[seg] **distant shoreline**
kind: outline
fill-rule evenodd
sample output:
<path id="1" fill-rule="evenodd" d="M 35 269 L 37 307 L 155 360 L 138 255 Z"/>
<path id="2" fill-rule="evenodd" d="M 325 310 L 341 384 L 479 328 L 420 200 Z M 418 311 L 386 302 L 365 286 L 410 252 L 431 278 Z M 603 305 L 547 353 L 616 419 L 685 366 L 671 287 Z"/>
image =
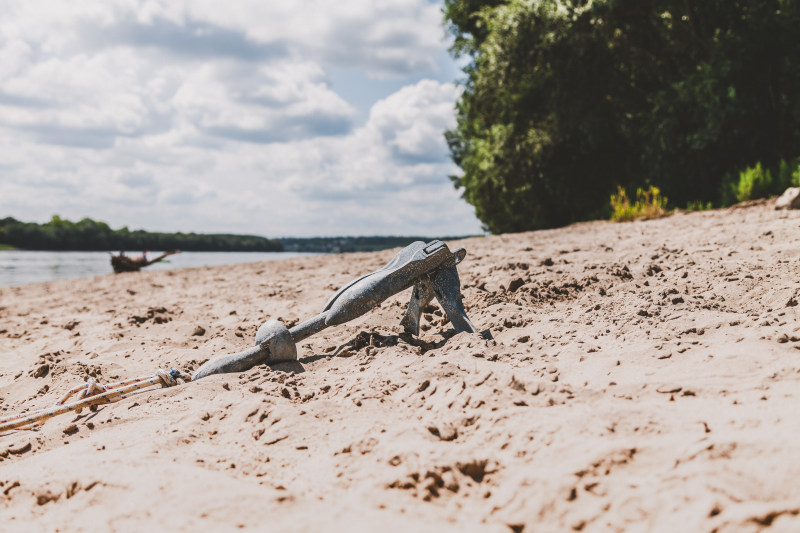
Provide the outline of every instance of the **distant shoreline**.
<path id="1" fill-rule="evenodd" d="M 106 223 L 86 218 L 74 223 L 55 215 L 45 224 L 20 221 L 10 216 L 0 220 L 0 244 L 27 250 L 62 251 L 83 251 L 132 250 L 136 251 L 155 250 L 212 251 L 241 252 L 245 251 L 276 252 L 283 251 L 283 245 L 276 240 L 254 235 L 175 233 L 149 232 L 142 230 L 130 230 L 126 227 L 112 229 Z"/>
<path id="2" fill-rule="evenodd" d="M 428 236 L 369 236 L 297 237 L 269 238 L 255 235 L 147 232 L 143 230 L 130 230 L 126 227 L 114 230 L 105 223 L 86 218 L 74 223 L 54 215 L 50 221 L 44 224 L 20 221 L 10 216 L 0 220 L 0 250 L 118 252 L 122 250 L 132 252 L 151 250 L 176 250 L 196 252 L 281 252 L 332 253 L 366 252 L 403 247 L 415 241 L 428 241 L 436 239 L 448 241 L 466 238 L 471 236 L 432 237 Z"/>

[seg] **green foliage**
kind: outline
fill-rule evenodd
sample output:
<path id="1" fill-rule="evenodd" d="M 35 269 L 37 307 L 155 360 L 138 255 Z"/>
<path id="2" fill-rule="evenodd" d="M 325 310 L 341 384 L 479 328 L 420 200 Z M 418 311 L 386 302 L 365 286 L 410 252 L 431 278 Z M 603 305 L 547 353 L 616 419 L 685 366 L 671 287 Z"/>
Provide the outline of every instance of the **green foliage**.
<path id="1" fill-rule="evenodd" d="M 49 222 L 42 224 L 21 222 L 11 217 L 0 219 L 0 249 L 108 251 L 125 250 L 130 251 L 149 250 L 216 251 L 280 251 L 333 253 L 371 251 L 405 246 L 417 240 L 430 241 L 430 237 L 375 236 L 361 237 L 323 237 L 267 239 L 263 237 L 246 235 L 178 233 L 153 233 L 140 230 L 131 231 L 127 226 L 113 231 L 106 223 L 85 218 L 76 223 L 54 215 Z M 452 240 L 464 237 L 441 237 L 442 240 Z"/>
<path id="2" fill-rule="evenodd" d="M 140 230 L 130 231 L 125 227 L 119 230 L 113 230 L 105 223 L 85 218 L 76 223 L 54 215 L 49 222 L 42 224 L 21 222 L 11 217 L 0 219 L 0 246 L 4 245 L 22 249 L 41 250 L 168 250 L 177 249 L 185 251 L 283 251 L 283 246 L 279 241 L 257 236 L 221 234 L 171 233 L 153 233 Z"/>
<path id="3" fill-rule="evenodd" d="M 739 180 L 736 186 L 735 196 L 737 201 L 741 202 L 753 199 L 767 197 L 773 189 L 773 179 L 769 169 L 764 170 L 760 162 L 752 167 L 748 167 L 739 173 Z"/>
<path id="4" fill-rule="evenodd" d="M 630 221 L 638 219 L 650 219 L 668 215 L 667 207 L 668 199 L 661 195 L 661 191 L 656 186 L 650 186 L 646 191 L 641 188 L 637 188 L 635 202 L 631 203 L 624 188 L 618 185 L 616 194 L 612 194 L 610 200 L 612 211 L 611 219 L 618 222 Z"/>
<path id="5" fill-rule="evenodd" d="M 799 158 L 791 162 L 786 161 L 782 159 L 779 163 L 777 172 L 778 178 L 778 184 L 780 189 L 779 193 L 789 187 L 800 187 L 800 158 Z"/>
<path id="6" fill-rule="evenodd" d="M 694 200 L 687 203 L 686 210 L 690 212 L 703 211 L 709 210 L 713 209 L 713 205 L 711 201 L 704 203 L 698 200 Z"/>
<path id="7" fill-rule="evenodd" d="M 777 177 L 776 181 L 778 186 L 785 191 L 785 188 L 792 186 L 793 177 L 792 174 L 792 165 L 788 162 L 782 159 L 779 163 L 776 175 Z"/>
<path id="8" fill-rule="evenodd" d="M 781 159 L 773 169 L 768 168 L 760 162 L 752 166 L 747 166 L 736 175 L 729 173 L 723 182 L 722 197 L 722 205 L 728 205 L 739 202 L 782 194 L 787 187 L 800 187 L 800 158 L 790 161 Z"/>
<path id="9" fill-rule="evenodd" d="M 462 170 L 452 179 L 489 230 L 496 233 L 555 226 L 601 215 L 607 210 L 606 200 L 619 182 L 629 190 L 655 183 L 679 205 L 692 201 L 719 202 L 721 189 L 729 194 L 725 179 L 757 161 L 776 170 L 781 159 L 791 161 L 800 154 L 800 2 L 791 0 L 686 2 L 682 0 L 446 0 L 444 12 L 456 41 L 451 51 L 468 59 L 463 93 L 457 105 L 457 126 L 446 135 L 453 160 Z M 774 183 L 783 182 L 785 175 L 778 172 Z"/>

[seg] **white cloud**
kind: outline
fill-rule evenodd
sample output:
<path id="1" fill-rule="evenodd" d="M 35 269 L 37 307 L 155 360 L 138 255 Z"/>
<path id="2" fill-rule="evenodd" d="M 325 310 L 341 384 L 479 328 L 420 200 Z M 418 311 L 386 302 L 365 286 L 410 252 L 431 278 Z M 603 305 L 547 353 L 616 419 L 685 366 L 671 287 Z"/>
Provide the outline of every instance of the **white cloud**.
<path id="1" fill-rule="evenodd" d="M 452 84 L 426 80 L 405 87 L 373 105 L 367 123 L 345 138 L 314 139 L 297 145 L 297 156 L 286 155 L 289 168 L 293 169 L 286 182 L 292 190 L 309 194 L 353 193 L 359 191 L 378 190 L 395 191 L 400 188 L 417 186 L 433 181 L 447 182 L 446 176 L 454 170 L 447 156 L 447 149 L 443 137 L 444 130 L 454 125 L 454 105 L 459 90 Z"/>
<path id="2" fill-rule="evenodd" d="M 277 142 L 313 136 L 341 134 L 350 130 L 354 109 L 326 86 L 321 69 L 314 63 L 281 61 L 267 66 L 247 67 L 235 64 L 207 64 L 189 74 L 172 98 L 176 115 L 202 131 L 211 135 L 249 142 Z"/>
<path id="3" fill-rule="evenodd" d="M 442 132 L 455 126 L 454 111 L 454 103 L 461 91 L 451 83 L 440 84 L 432 80 L 423 80 L 415 85 L 407 86 L 387 98 L 376 103 L 372 108 L 368 125 L 379 132 L 385 144 L 389 146 L 395 155 L 400 158 L 421 161 L 434 161 L 441 160 L 446 152 L 446 144 Z"/>
<path id="4" fill-rule="evenodd" d="M 399 76 L 429 73 L 437 68 L 433 58 L 442 48 L 441 6 L 426 0 L 337 0 L 313 0 L 274 2 L 259 0 L 238 0 L 224 4 L 211 0 L 88 0 L 60 3 L 52 0 L 28 0 L 24 2 L 0 1 L 3 17 L 0 21 L 0 34 L 5 38 L 37 43 L 42 53 L 54 55 L 73 52 L 83 46 L 122 45 L 158 48 L 179 53 L 206 57 L 227 54 L 246 59 L 262 59 L 266 55 L 281 53 L 283 46 L 302 57 L 320 63 L 332 62 L 365 69 L 371 76 Z"/>
<path id="5" fill-rule="evenodd" d="M 436 67 L 432 59 L 442 45 L 441 7 L 426 0 L 341 0 L 334 2 L 327 0 L 304 0 L 300 2 L 265 2 L 258 0 L 237 2 L 223 10 L 217 1 L 209 0 L 193 1 L 184 3 L 166 0 L 152 3 L 147 18 L 150 23 L 160 17 L 177 22 L 189 20 L 207 22 L 229 30 L 240 32 L 252 42 L 263 45 L 285 42 L 302 55 L 318 62 L 332 62 L 363 68 L 372 76 L 392 76 L 431 72 Z"/>
<path id="6" fill-rule="evenodd" d="M 25 220 L 46 220 L 54 213 L 71 218 L 90 216 L 117 225 L 157 230 L 228 231 L 275 235 L 350 234 L 464 234 L 478 231 L 479 224 L 446 177 L 456 170 L 448 159 L 442 131 L 454 125 L 453 106 L 459 90 L 454 84 L 419 77 L 433 72 L 444 47 L 439 5 L 423 0 L 347 0 L 335 3 L 312 0 L 301 3 L 230 2 L 221 10 L 218 2 L 106 0 L 94 2 L 0 2 L 0 153 L 0 217 L 9 214 Z M 345 101 L 329 82 L 329 70 L 343 66 L 358 73 L 359 79 L 399 76 L 398 90 L 375 102 Z M 356 108 L 369 109 L 358 124 Z"/>

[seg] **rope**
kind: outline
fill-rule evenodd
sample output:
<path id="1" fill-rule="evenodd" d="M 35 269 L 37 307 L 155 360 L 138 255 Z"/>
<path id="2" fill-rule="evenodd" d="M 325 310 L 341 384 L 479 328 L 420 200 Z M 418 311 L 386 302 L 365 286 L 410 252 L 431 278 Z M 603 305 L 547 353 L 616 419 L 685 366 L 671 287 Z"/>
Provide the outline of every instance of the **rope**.
<path id="1" fill-rule="evenodd" d="M 171 387 L 177 385 L 180 378 L 183 382 L 191 382 L 191 377 L 187 374 L 178 370 L 169 371 L 158 369 L 153 376 L 146 376 L 123 381 L 108 385 L 100 385 L 94 378 L 90 378 L 87 382 L 70 390 L 52 407 L 13 416 L 0 420 L 0 433 L 19 428 L 30 429 L 38 427 L 50 418 L 69 412 L 80 413 L 85 406 L 92 408 L 97 405 L 112 403 L 129 397 L 156 385 L 164 387 Z M 71 403 L 66 403 L 71 397 L 79 392 L 78 400 Z"/>

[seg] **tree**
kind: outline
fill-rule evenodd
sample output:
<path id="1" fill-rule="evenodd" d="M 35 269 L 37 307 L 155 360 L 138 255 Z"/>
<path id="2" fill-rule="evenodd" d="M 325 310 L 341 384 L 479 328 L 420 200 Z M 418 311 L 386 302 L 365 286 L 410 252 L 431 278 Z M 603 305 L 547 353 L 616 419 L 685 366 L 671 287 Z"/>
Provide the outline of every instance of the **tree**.
<path id="1" fill-rule="evenodd" d="M 703 3 L 680 0 L 445 0 L 444 13 L 455 39 L 452 53 L 472 59 L 465 69 L 464 91 L 457 105 L 457 127 L 446 134 L 452 158 L 463 172 L 451 178 L 489 230 L 496 233 L 556 226 L 605 214 L 610 194 L 620 185 L 630 188 L 658 185 L 668 197 L 680 204 L 691 200 L 718 201 L 724 178 L 760 160 L 768 168 L 800 154 L 800 4 L 790 0 L 709 0 Z"/>
<path id="2" fill-rule="evenodd" d="M 140 230 L 130 231 L 125 227 L 119 230 L 112 230 L 106 223 L 85 218 L 75 223 L 55 215 L 45 224 L 18 221 L 10 216 L 0 220 L 0 244 L 31 250 L 149 250 L 218 251 L 283 251 L 283 244 L 278 240 L 249 235 L 178 233 L 157 233 Z"/>

